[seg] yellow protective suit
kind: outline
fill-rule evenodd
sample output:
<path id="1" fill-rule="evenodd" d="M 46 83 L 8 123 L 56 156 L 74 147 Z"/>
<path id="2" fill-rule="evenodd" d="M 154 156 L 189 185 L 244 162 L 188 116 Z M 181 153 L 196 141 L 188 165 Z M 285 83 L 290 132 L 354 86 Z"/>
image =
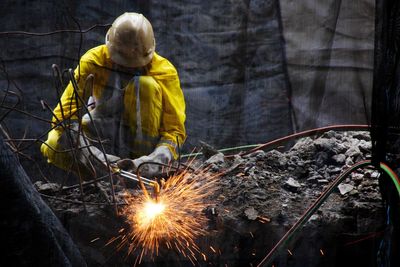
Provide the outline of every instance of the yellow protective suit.
<path id="1" fill-rule="evenodd" d="M 127 69 L 120 69 L 111 61 L 108 49 L 104 44 L 90 50 L 83 55 L 78 66 L 75 70 L 74 74 L 79 86 L 79 94 L 85 103 L 91 94 L 95 101 L 95 108 L 91 113 L 93 120 L 86 114 L 82 122 L 85 133 L 94 139 L 100 138 L 106 145 L 106 152 L 122 158 L 136 158 L 150 153 L 158 146 L 164 145 L 169 148 L 173 156 L 177 159 L 177 141 L 181 146 L 186 139 L 185 125 L 185 101 L 176 69 L 168 60 L 155 53 L 151 62 L 139 72 Z M 60 145 L 60 139 L 63 134 L 63 127 L 57 127 L 50 131 L 46 144 L 41 145 L 41 152 L 47 158 L 48 162 L 67 170 L 71 165 L 71 153 L 58 153 L 66 147 Z M 78 119 L 77 110 L 83 106 L 74 95 L 73 85 L 69 83 L 64 92 L 59 103 L 54 111 L 55 117 L 51 120 L 55 123 L 69 119 Z M 84 89 L 86 77 L 90 74 L 94 75 L 93 93 Z M 81 109 L 82 114 L 87 111 Z"/>

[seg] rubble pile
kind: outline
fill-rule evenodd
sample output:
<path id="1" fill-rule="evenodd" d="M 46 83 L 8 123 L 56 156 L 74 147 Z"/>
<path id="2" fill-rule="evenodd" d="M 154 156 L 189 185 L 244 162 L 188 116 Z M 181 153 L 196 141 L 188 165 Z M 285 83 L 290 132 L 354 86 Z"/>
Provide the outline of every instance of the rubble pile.
<path id="1" fill-rule="evenodd" d="M 331 182 L 335 178 L 355 163 L 370 157 L 371 144 L 369 132 L 346 132 L 342 133 L 330 131 L 319 137 L 307 137 L 301 139 L 285 153 L 277 150 L 266 151 L 258 151 L 242 157 L 236 155 L 232 163 L 214 163 L 213 170 L 218 171 L 227 168 L 229 164 L 241 164 L 235 170 L 221 178 L 221 189 L 216 208 L 220 211 L 222 217 L 226 216 L 232 219 L 238 220 L 242 217 L 252 220 L 266 218 L 272 223 L 281 224 L 293 224 Z M 329 216 L 334 212 L 337 216 L 353 216 L 360 213 L 370 217 L 376 212 L 380 212 L 382 207 L 378 183 L 379 172 L 371 168 L 364 168 L 354 172 L 343 182 L 339 185 L 337 191 L 331 196 L 313 219 Z"/>
<path id="2" fill-rule="evenodd" d="M 371 156 L 371 140 L 368 132 L 337 132 L 331 131 L 318 136 L 300 138 L 290 149 L 259 150 L 247 155 L 226 157 L 221 153 L 209 154 L 208 158 L 198 159 L 196 164 L 202 164 L 209 167 L 212 172 L 225 174 L 219 177 L 219 190 L 208 199 L 212 203 L 205 212 L 211 220 L 207 230 L 211 234 L 198 240 L 199 246 L 207 255 L 207 262 L 215 265 L 240 266 L 256 265 L 265 254 L 301 216 L 338 175 L 355 163 Z M 378 182 L 379 172 L 372 167 L 357 170 L 350 174 L 311 218 L 303 230 L 303 240 L 298 241 L 298 250 L 303 257 L 315 253 L 307 244 L 329 247 L 332 257 L 338 257 L 339 249 L 334 247 L 339 235 L 361 236 L 365 233 L 381 229 L 384 223 L 384 212 Z M 104 245 L 109 238 L 113 237 L 121 225 L 121 218 L 116 217 L 111 204 L 103 204 L 112 201 L 110 188 L 107 182 L 104 181 L 84 187 L 86 204 L 86 213 L 81 202 L 80 192 L 78 187 L 59 190 L 59 186 L 36 182 L 37 190 L 46 195 L 46 199 L 67 228 L 91 266 L 108 262 L 124 267 L 120 256 L 110 260 L 110 253 L 105 251 Z M 311 257 L 289 261 L 285 255 L 277 260 L 280 266 L 330 266 L 324 264 L 329 261 L 328 256 L 314 261 Z M 118 182 L 115 187 L 117 202 L 122 203 L 124 185 Z M 69 201 L 62 201 L 56 198 L 68 199 Z"/>

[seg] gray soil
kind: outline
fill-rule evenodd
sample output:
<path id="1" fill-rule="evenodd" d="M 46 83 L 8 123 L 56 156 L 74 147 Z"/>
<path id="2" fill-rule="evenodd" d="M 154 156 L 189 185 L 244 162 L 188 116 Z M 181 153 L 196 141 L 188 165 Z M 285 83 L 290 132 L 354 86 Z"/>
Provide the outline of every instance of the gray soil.
<path id="1" fill-rule="evenodd" d="M 257 151 L 245 156 L 225 157 L 218 153 L 196 161 L 210 166 L 210 170 L 215 173 L 226 171 L 225 175 L 219 178 L 219 189 L 208 199 L 212 204 L 204 211 L 210 219 L 206 227 L 208 235 L 200 238 L 196 241 L 207 257 L 207 262 L 200 259 L 196 264 L 202 266 L 256 266 L 273 246 L 321 194 L 338 175 L 355 163 L 370 157 L 371 144 L 369 132 L 337 132 L 331 131 L 318 136 L 308 137 L 299 139 L 289 148 L 279 148 L 268 151 Z M 383 227 L 385 217 L 378 183 L 379 172 L 372 167 L 359 169 L 348 176 L 313 215 L 305 226 L 282 248 L 274 261 L 275 266 L 374 266 L 378 236 Z M 35 184 L 39 192 L 49 196 L 45 198 L 70 233 L 90 266 L 133 266 L 135 255 L 126 257 L 125 251 L 116 251 L 112 245 L 104 246 L 110 238 L 117 235 L 120 228 L 124 226 L 123 218 L 116 216 L 112 205 L 95 203 L 111 202 L 109 184 L 103 181 L 84 188 L 85 201 L 89 202 L 85 211 L 82 204 L 70 203 L 81 201 L 79 188 L 58 191 L 59 185 L 39 182 Z M 141 266 L 193 266 L 190 262 L 173 251 L 161 250 L 160 255 L 153 260 L 145 259 Z M 118 183 L 115 187 L 118 202 L 123 202 L 123 183 Z M 354 265 L 349 256 L 355 257 L 358 263 Z M 59 201 L 54 198 L 68 199 L 72 202 Z"/>

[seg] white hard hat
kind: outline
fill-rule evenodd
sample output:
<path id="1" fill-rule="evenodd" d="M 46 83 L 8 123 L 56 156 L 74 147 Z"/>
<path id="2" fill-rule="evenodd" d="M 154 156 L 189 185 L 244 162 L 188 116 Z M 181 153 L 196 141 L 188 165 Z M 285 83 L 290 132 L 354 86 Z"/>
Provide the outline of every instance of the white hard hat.
<path id="1" fill-rule="evenodd" d="M 152 60 L 155 50 L 155 40 L 153 30 L 151 24 L 142 14 L 131 12 L 126 12 L 115 20 L 106 35 L 106 42 L 112 61 L 119 65 L 127 67 L 141 67 L 147 65 Z"/>

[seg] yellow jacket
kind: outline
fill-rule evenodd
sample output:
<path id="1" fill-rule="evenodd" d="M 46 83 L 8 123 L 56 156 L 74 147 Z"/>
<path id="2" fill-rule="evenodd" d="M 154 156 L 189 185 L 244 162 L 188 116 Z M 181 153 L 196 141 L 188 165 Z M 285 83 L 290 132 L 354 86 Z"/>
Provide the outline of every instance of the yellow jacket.
<path id="1" fill-rule="evenodd" d="M 127 129 L 128 134 L 119 132 L 113 138 L 129 135 L 118 145 L 128 147 L 130 152 L 128 156 L 137 157 L 150 153 L 156 146 L 165 145 L 170 149 L 174 157 L 177 158 L 177 141 L 181 146 L 186 138 L 185 123 L 185 101 L 176 69 L 168 60 L 155 53 L 151 62 L 141 74 L 137 80 L 132 79 L 133 73 L 126 72 L 120 75 L 110 58 L 108 50 L 104 44 L 90 50 L 83 55 L 78 66 L 74 72 L 75 78 L 78 82 L 79 90 L 78 94 L 86 104 L 90 94 L 96 99 L 96 108 L 100 109 L 102 104 L 106 105 L 110 98 L 119 99 L 109 95 L 121 91 L 120 103 L 122 107 L 121 118 L 109 117 L 113 120 L 121 119 L 121 126 L 116 126 L 115 131 L 122 131 L 117 127 Z M 54 110 L 53 124 L 68 119 L 78 119 L 77 110 L 82 114 L 86 113 L 81 104 L 74 94 L 74 89 L 70 81 L 62 96 L 60 102 Z M 61 150 L 58 141 L 64 130 L 60 127 L 56 127 L 49 134 L 47 145 L 42 145 L 41 150 L 48 160 L 56 165 L 63 165 L 60 159 L 56 159 L 57 154 L 54 150 Z M 88 87 L 85 82 L 89 74 L 94 75 L 93 92 L 89 92 Z M 125 90 L 115 90 L 114 84 Z M 114 103 L 111 109 L 118 105 Z M 119 77 L 117 83 L 115 77 Z M 140 125 L 140 133 L 137 132 Z M 116 155 L 123 157 L 128 155 Z M 104 109 L 109 110 L 110 106 Z"/>

